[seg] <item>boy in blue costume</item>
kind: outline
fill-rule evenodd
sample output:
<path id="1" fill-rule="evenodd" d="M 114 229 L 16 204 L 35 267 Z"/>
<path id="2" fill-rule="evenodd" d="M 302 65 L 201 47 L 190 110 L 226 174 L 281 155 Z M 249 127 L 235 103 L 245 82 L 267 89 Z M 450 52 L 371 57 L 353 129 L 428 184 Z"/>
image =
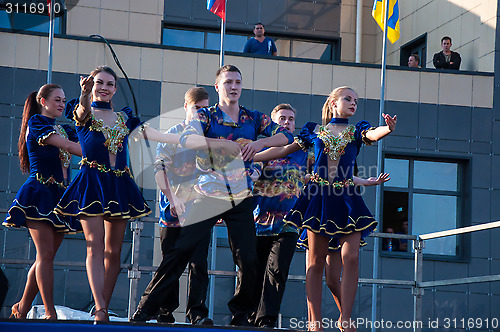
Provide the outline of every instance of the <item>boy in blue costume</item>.
<path id="1" fill-rule="evenodd" d="M 157 147 L 157 155 L 155 163 L 155 179 L 161 191 L 159 204 L 160 216 L 159 224 L 162 255 L 166 254 L 168 250 L 174 243 L 180 230 L 181 224 L 176 214 L 182 214 L 198 195 L 194 189 L 198 174 L 196 167 L 196 150 L 187 149 L 179 145 L 160 143 Z M 196 248 L 189 262 L 188 289 L 188 295 L 186 309 L 186 316 L 192 324 L 213 325 L 213 321 L 208 316 L 208 310 L 205 304 L 208 283 L 207 258 L 210 239 L 209 233 Z M 170 128 L 167 133 L 181 134 L 199 109 L 209 106 L 209 96 L 206 90 L 201 87 L 190 88 L 185 94 L 184 101 L 184 109 L 186 113 L 184 121 Z M 173 311 L 179 307 L 179 286 L 174 288 L 174 294 L 165 297 L 166 301 L 159 309 L 158 322 L 174 323 Z"/>
<path id="2" fill-rule="evenodd" d="M 314 158 L 312 154 L 300 149 L 283 158 L 268 161 L 264 166 L 261 177 L 254 184 L 254 203 L 256 207 L 254 211 L 257 240 L 258 270 L 258 281 L 255 293 L 256 308 L 252 316 L 255 326 L 262 327 L 274 328 L 277 321 L 288 275 L 289 268 L 293 257 L 298 237 L 297 229 L 284 223 L 284 217 L 293 206 L 300 194 L 302 188 L 306 182 L 308 165 L 312 165 Z M 294 132 L 296 111 L 290 104 L 278 104 L 271 113 L 271 119 L 292 133 Z M 253 161 L 261 161 L 258 153 Z"/>
<path id="3" fill-rule="evenodd" d="M 256 268 L 255 229 L 252 212 L 252 203 L 249 197 L 252 191 L 252 181 L 249 175 L 253 156 L 265 147 L 272 146 L 281 146 L 293 140 L 293 136 L 283 128 L 272 122 L 268 116 L 256 111 L 251 111 L 239 105 L 239 100 L 242 89 L 242 74 L 236 66 L 226 65 L 217 70 L 215 86 L 219 96 L 219 103 L 212 107 L 199 110 L 196 119 L 187 127 L 180 139 L 181 144 L 190 148 L 203 148 L 209 152 L 197 155 L 197 165 L 201 172 L 195 188 L 202 197 L 186 213 L 186 226 L 181 229 L 173 247 L 168 250 L 152 280 L 146 289 L 132 320 L 144 321 L 154 316 L 162 302 L 163 297 L 171 293 L 196 247 L 209 232 L 218 220 L 222 219 L 226 222 L 229 240 L 235 264 L 239 266 L 237 287 L 235 294 L 228 304 L 233 316 L 231 325 L 249 325 L 249 316 L 253 310 L 252 301 L 256 278 Z M 225 142 L 225 148 L 216 152 L 217 145 L 204 138 L 206 137 Z M 258 135 L 264 135 L 269 137 L 257 140 Z M 239 156 L 241 152 L 242 161 Z"/>

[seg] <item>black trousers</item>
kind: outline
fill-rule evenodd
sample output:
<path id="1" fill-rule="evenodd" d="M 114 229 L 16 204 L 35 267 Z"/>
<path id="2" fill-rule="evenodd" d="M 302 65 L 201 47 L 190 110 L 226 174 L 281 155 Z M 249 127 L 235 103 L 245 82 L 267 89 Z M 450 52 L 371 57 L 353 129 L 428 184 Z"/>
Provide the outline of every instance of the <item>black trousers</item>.
<path id="1" fill-rule="evenodd" d="M 258 280 L 255 294 L 256 308 L 252 316 L 255 326 L 259 326 L 263 325 L 267 326 L 276 324 L 278 317 L 291 262 L 294 254 L 299 234 L 291 232 L 287 232 L 274 236 L 257 236 L 258 274 Z"/>
<path id="2" fill-rule="evenodd" d="M 208 316 L 208 309 L 205 304 L 209 281 L 207 259 L 210 240 L 210 234 L 208 234 L 196 248 L 188 264 L 188 294 L 187 301 L 186 316 L 192 324 L 199 320 Z M 178 237 L 180 232 L 180 227 L 160 227 L 160 235 L 162 255 L 163 258 L 169 250 L 174 244 Z M 173 293 L 165 298 L 166 302 L 159 309 L 161 314 L 172 314 L 179 306 L 179 283 L 177 280 L 177 287 L 173 288 Z"/>
<path id="3" fill-rule="evenodd" d="M 234 295 L 227 304 L 233 315 L 233 322 L 237 322 L 251 314 L 254 308 L 253 298 L 257 274 L 256 267 L 257 263 L 255 227 L 252 212 L 253 206 L 250 198 L 246 198 L 240 203 L 224 212 L 205 220 L 201 217 L 207 213 L 207 208 L 220 204 L 219 200 L 211 198 L 204 198 L 199 201 L 195 202 L 190 210 L 186 220 L 204 220 L 181 228 L 173 246 L 168 249 L 151 281 L 148 285 L 141 299 L 137 309 L 150 316 L 154 316 L 162 305 L 178 286 L 178 281 L 195 250 L 210 233 L 211 229 L 219 219 L 223 219 L 226 223 L 233 254 L 233 261 L 239 268 L 237 285 Z"/>

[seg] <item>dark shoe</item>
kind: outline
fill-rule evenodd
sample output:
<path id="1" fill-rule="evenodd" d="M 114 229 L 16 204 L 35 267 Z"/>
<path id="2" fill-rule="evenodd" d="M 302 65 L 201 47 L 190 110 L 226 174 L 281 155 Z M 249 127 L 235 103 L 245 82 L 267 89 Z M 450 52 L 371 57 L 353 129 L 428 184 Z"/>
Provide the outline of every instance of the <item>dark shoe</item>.
<path id="1" fill-rule="evenodd" d="M 255 325 L 260 328 L 267 328 L 274 329 L 276 326 L 276 321 L 268 318 L 263 318 L 259 320 Z"/>
<path id="2" fill-rule="evenodd" d="M 133 314 L 133 315 L 130 320 L 132 322 L 145 322 L 153 318 L 153 316 L 146 313 L 139 309 Z"/>
<path id="3" fill-rule="evenodd" d="M 167 323 L 171 324 L 175 323 L 175 319 L 172 313 L 170 313 L 166 312 L 168 313 L 163 313 L 158 315 L 157 318 L 157 322 L 162 323 Z"/>
<path id="4" fill-rule="evenodd" d="M 242 327 L 248 326 L 246 327 L 252 326 L 252 327 L 254 326 L 249 320 L 248 316 L 246 315 L 237 315 L 232 317 L 231 324 L 233 326 L 244 326 Z"/>
<path id="5" fill-rule="evenodd" d="M 214 323 L 212 319 L 208 317 L 204 317 L 204 318 L 197 319 L 193 324 L 193 325 L 197 325 L 212 326 L 214 325 Z"/>

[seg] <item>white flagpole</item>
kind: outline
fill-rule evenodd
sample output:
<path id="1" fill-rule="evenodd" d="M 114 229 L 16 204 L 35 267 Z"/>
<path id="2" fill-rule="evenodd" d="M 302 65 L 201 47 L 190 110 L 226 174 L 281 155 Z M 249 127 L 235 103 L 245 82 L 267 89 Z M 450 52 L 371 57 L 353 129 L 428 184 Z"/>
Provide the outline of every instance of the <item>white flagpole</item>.
<path id="1" fill-rule="evenodd" d="M 54 28 L 54 0 L 50 0 L 49 5 L 49 22 L 50 20 L 49 29 L 49 34 L 48 55 L 48 67 L 47 80 L 47 84 L 50 84 L 52 81 L 52 62 L 53 56 L 52 58 L 53 50 Z"/>
<path id="2" fill-rule="evenodd" d="M 380 100 L 379 121 L 379 125 L 383 125 L 384 121 L 382 114 L 384 113 L 385 99 L 386 62 L 386 53 L 388 24 L 389 0 L 383 0 L 384 8 L 383 6 L 384 18 L 384 28 L 383 32 L 384 36 L 383 41 L 381 74 L 381 93 Z M 372 278 L 377 280 L 378 276 L 379 248 L 379 238 L 375 236 L 374 241 L 373 266 Z M 381 201 L 382 185 L 378 185 L 376 189 L 375 214 L 376 220 L 380 222 L 382 220 L 381 209 Z M 378 285 L 372 285 L 372 303 L 371 318 L 372 322 L 377 321 L 377 301 Z M 380 140 L 377 144 L 377 175 L 381 173 L 382 157 L 382 143 Z M 370 331 L 375 332 L 376 330 L 373 325 Z"/>
<path id="3" fill-rule="evenodd" d="M 224 45 L 225 27 L 225 22 L 227 6 L 227 0 L 225 0 L 225 4 L 224 9 L 225 7 L 225 11 L 224 15 L 225 17 L 221 22 L 221 35 L 220 52 L 219 67 L 222 67 L 224 64 Z"/>

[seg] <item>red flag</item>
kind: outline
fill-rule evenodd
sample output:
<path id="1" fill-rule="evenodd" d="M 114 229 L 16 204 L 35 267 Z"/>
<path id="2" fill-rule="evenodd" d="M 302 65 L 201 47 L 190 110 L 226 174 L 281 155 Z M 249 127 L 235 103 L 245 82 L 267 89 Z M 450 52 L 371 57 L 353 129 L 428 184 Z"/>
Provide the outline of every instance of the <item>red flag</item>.
<path id="1" fill-rule="evenodd" d="M 207 10 L 208 10 L 212 12 L 218 16 L 223 20 L 225 20 L 226 14 L 225 16 L 226 10 L 226 0 L 207 0 Z"/>

